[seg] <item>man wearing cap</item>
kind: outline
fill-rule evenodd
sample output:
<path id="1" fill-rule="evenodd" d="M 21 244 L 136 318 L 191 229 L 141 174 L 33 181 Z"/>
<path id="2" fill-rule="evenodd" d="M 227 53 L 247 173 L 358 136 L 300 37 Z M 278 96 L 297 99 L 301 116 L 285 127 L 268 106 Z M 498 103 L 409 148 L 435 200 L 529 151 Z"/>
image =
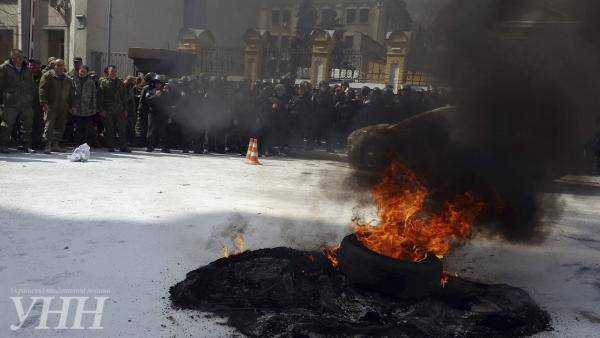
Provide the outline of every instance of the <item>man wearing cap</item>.
<path id="1" fill-rule="evenodd" d="M 75 89 L 80 88 L 79 81 L 80 83 L 80 74 L 79 76 L 80 69 L 82 65 L 82 58 L 80 57 L 75 57 L 73 60 L 73 68 L 69 71 L 68 76 L 73 80 Z"/>
<path id="2" fill-rule="evenodd" d="M 74 100 L 74 91 L 73 84 L 66 74 L 65 60 L 57 59 L 53 63 L 53 69 L 45 72 L 40 81 L 39 96 L 43 111 L 45 124 L 43 137 L 46 143 L 45 153 L 50 155 L 51 151 L 60 152 L 64 151 L 60 146 L 69 112 L 72 111 Z"/>
<path id="3" fill-rule="evenodd" d="M 49 56 L 47 65 L 43 66 L 42 68 L 42 72 L 45 73 L 53 69 L 54 69 L 54 62 L 58 59 L 54 57 L 50 57 Z"/>
<path id="4" fill-rule="evenodd" d="M 79 69 L 82 67 L 83 63 L 82 58 L 80 57 L 74 57 L 73 60 L 73 67 L 68 73 L 71 78 L 74 78 L 79 77 Z"/>
<path id="5" fill-rule="evenodd" d="M 130 153 L 127 143 L 127 117 L 128 113 L 126 108 L 127 106 L 126 90 L 122 81 L 117 76 L 117 70 L 116 66 L 112 65 L 108 67 L 108 77 L 100 79 L 101 103 L 102 114 L 105 118 L 105 140 L 108 152 L 115 152 L 115 139 L 118 134 L 119 147 L 120 151 Z"/>
<path id="6" fill-rule="evenodd" d="M 35 83 L 26 63 L 21 50 L 12 50 L 10 59 L 3 63 L 0 67 L 0 86 L 3 108 L 0 114 L 0 152 L 6 153 L 10 135 L 16 123 L 20 120 L 22 124 L 22 152 L 29 152 L 32 142 L 33 110 L 35 90 Z"/>

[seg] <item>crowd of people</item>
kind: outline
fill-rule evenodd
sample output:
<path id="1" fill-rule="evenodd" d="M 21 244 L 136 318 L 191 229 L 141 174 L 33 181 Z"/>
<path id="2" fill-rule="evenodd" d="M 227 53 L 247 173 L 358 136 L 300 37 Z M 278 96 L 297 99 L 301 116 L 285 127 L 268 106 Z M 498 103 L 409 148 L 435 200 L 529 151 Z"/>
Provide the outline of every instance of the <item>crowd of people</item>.
<path id="1" fill-rule="evenodd" d="M 63 144 L 79 145 L 85 143 L 97 148 L 104 147 L 110 152 L 130 152 L 131 147 L 145 147 L 149 153 L 158 149 L 167 153 L 176 148 L 186 153 L 233 152 L 245 154 L 249 137 L 259 138 L 259 150 L 262 155 L 285 155 L 296 149 L 324 148 L 331 151 L 345 146 L 346 137 L 354 130 L 364 126 L 382 123 L 394 123 L 411 116 L 446 104 L 446 95 L 436 91 L 403 90 L 396 93 L 392 87 L 378 88 L 352 88 L 349 83 L 331 84 L 323 82 L 314 87 L 311 83 L 285 80 L 252 82 L 244 81 L 228 81 L 223 78 L 211 76 L 186 76 L 170 79 L 162 75 L 150 73 L 119 79 L 116 66 L 108 66 L 101 75 L 95 73 L 78 58 L 74 58 L 72 70 L 67 74 L 64 60 L 51 58 L 43 68 L 37 60 L 25 60 L 21 51 L 13 50 L 10 59 L 0 66 L 0 89 L 2 93 L 2 108 L 0 135 L 0 152 L 7 153 L 9 142 L 20 144 L 19 149 L 26 153 L 38 148 L 46 153 L 63 152 Z"/>

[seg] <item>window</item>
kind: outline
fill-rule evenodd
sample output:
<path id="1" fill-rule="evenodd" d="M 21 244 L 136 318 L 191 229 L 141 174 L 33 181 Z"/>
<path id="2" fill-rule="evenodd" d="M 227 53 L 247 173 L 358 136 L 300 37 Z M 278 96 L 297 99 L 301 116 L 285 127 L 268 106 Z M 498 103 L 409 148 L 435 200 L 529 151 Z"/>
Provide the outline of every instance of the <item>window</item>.
<path id="1" fill-rule="evenodd" d="M 65 30 L 47 30 L 48 40 L 48 56 L 57 58 L 64 59 L 64 44 Z"/>
<path id="2" fill-rule="evenodd" d="M 363 8 L 365 9 L 361 9 L 359 13 L 359 19 L 360 23 L 364 24 L 369 22 L 369 18 L 370 10 L 367 8 Z"/>
<path id="3" fill-rule="evenodd" d="M 285 23 L 290 23 L 291 21 L 291 14 L 290 10 L 283 10 L 282 13 L 282 22 Z"/>
<path id="4" fill-rule="evenodd" d="M 1 60 L 9 59 L 10 55 L 10 51 L 14 48 L 13 39 L 13 30 L 7 29 L 4 29 L 0 30 L 0 56 Z"/>
<path id="5" fill-rule="evenodd" d="M 279 25 L 281 21 L 280 20 L 280 11 L 278 10 L 272 10 L 271 24 L 272 23 L 274 25 Z"/>
<path id="6" fill-rule="evenodd" d="M 353 49 L 354 45 L 354 36 L 346 36 L 344 39 L 344 48 L 347 49 Z"/>
<path id="7" fill-rule="evenodd" d="M 337 11 L 333 9 L 323 9 L 321 12 L 321 28 L 324 29 L 335 29 L 338 25 Z"/>
<path id="8" fill-rule="evenodd" d="M 354 24 L 356 21 L 356 10 L 354 9 L 348 9 L 346 15 L 346 23 L 349 24 Z"/>

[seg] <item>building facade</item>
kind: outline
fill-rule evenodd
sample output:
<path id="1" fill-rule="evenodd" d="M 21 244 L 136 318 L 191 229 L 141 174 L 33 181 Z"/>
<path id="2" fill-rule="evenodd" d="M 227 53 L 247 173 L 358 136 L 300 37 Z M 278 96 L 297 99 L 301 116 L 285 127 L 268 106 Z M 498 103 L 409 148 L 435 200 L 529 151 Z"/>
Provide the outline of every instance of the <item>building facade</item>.
<path id="1" fill-rule="evenodd" d="M 258 29 L 267 30 L 278 39 L 281 46 L 285 46 L 298 29 L 299 20 L 314 20 L 316 27 L 323 29 L 332 29 L 343 30 L 348 38 L 358 32 L 368 36 L 383 46 L 387 32 L 395 30 L 409 31 L 412 23 L 404 1 L 400 0 L 316 0 L 307 2 L 313 7 L 310 11 L 315 18 L 310 19 L 301 17 L 306 14 L 300 13 L 301 1 L 293 0 L 263 0 L 260 5 L 258 17 Z"/>
<path id="2" fill-rule="evenodd" d="M 184 23 L 184 0 L 166 1 L 160 0 L 3 0 L 0 3 L 0 57 L 5 58 L 12 47 L 22 49 L 28 56 L 45 62 L 50 56 L 69 60 L 77 56 L 82 57 L 85 63 L 92 64 L 100 62 L 108 62 L 106 56 L 109 38 L 109 4 L 112 5 L 110 25 L 110 41 L 111 63 L 117 61 L 128 62 L 127 53 L 130 47 L 177 49 L 179 33 Z"/>

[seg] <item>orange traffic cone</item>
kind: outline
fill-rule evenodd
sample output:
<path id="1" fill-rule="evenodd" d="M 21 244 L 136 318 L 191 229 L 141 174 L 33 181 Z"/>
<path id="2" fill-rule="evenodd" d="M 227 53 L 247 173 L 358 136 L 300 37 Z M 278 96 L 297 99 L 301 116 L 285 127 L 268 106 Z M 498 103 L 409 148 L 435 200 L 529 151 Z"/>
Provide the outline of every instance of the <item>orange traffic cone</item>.
<path id="1" fill-rule="evenodd" d="M 257 139 L 253 139 L 250 156 L 248 160 L 248 163 L 254 165 L 261 165 L 258 158 L 258 141 Z"/>
<path id="2" fill-rule="evenodd" d="M 250 156 L 252 151 L 252 147 L 255 140 L 254 138 L 250 138 L 248 147 L 247 151 L 246 160 L 250 161 Z"/>

